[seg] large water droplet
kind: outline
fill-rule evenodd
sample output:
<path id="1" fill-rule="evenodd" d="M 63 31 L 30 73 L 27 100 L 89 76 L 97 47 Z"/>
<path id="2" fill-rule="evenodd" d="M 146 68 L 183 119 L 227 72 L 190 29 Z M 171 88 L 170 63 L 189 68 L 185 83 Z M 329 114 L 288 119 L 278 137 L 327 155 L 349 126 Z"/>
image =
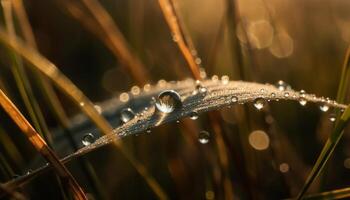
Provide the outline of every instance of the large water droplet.
<path id="1" fill-rule="evenodd" d="M 321 111 L 326 112 L 329 110 L 329 106 L 326 104 L 321 104 L 323 105 L 319 105 L 321 106 L 319 107 Z"/>
<path id="2" fill-rule="evenodd" d="M 93 134 L 89 133 L 85 135 L 84 135 L 82 140 L 82 144 L 85 146 L 87 146 L 91 144 L 95 141 L 95 138 Z"/>
<path id="3" fill-rule="evenodd" d="M 258 98 L 254 100 L 254 107 L 259 110 L 260 110 L 264 107 L 265 103 L 266 103 L 264 98 Z"/>
<path id="4" fill-rule="evenodd" d="M 182 104 L 181 99 L 179 95 L 176 91 L 170 90 L 166 90 L 159 94 L 159 95 L 156 102 L 156 108 L 161 112 L 166 113 L 170 113 L 174 111 L 176 109 L 181 108 Z"/>
<path id="5" fill-rule="evenodd" d="M 276 83 L 276 86 L 280 91 L 284 91 L 291 88 L 290 87 L 288 84 L 281 80 L 280 80 Z"/>
<path id="6" fill-rule="evenodd" d="M 122 110 L 120 114 L 120 117 L 122 118 L 120 118 L 123 123 L 125 123 L 129 121 L 135 117 L 135 114 L 131 108 L 126 108 Z"/>
<path id="7" fill-rule="evenodd" d="M 197 117 L 199 117 L 197 112 L 193 111 L 195 112 L 191 112 L 189 115 L 192 120 L 195 120 L 199 118 Z"/>
<path id="8" fill-rule="evenodd" d="M 209 142 L 210 138 L 210 134 L 206 131 L 200 131 L 199 135 L 198 136 L 198 141 L 202 144 L 207 144 Z"/>

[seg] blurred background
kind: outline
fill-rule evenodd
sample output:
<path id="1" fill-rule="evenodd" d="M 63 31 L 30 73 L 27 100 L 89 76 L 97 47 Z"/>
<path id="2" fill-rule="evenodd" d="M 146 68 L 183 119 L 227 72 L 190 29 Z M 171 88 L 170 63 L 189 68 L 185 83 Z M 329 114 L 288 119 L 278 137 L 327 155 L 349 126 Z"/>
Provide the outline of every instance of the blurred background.
<path id="1" fill-rule="evenodd" d="M 177 123 L 169 124 L 152 129 L 152 133 L 124 138 L 124 142 L 130 151 L 149 171 L 170 199 L 282 199 L 296 196 L 304 182 L 333 127 L 331 117 L 335 111 L 331 109 L 326 112 L 320 111 L 319 106 L 310 103 L 301 107 L 298 102 L 280 102 L 272 102 L 264 112 L 258 112 L 250 105 L 238 105 L 215 112 L 211 115 L 202 115 L 196 120 L 184 119 Z M 179 20 L 187 34 L 191 37 L 195 48 L 196 62 L 206 72 L 207 77 L 227 75 L 232 79 L 274 84 L 280 79 L 296 89 L 335 99 L 337 93 L 344 57 L 350 38 L 350 2 L 345 0 L 268 0 L 173 0 Z M 63 0 L 28 0 L 23 3 L 37 43 L 39 52 L 51 61 L 94 102 L 101 102 L 116 97 L 126 101 L 122 94 L 129 91 L 134 85 L 134 90 L 147 88 L 147 84 L 157 84 L 158 80 L 182 80 L 192 76 L 165 19 L 157 0 L 99 0 L 101 6 L 111 18 L 114 25 L 101 26 L 92 13 L 99 13 L 103 22 L 108 22 L 98 7 L 80 0 L 73 1 Z M 157 199 L 157 196 L 119 151 L 108 145 L 83 157 L 90 163 L 98 180 L 97 184 L 88 177 L 77 160 L 67 165 L 91 199 Z M 1 110 L 0 132 L 1 142 L 0 149 L 1 167 L 0 180 L 4 183 L 41 165 L 38 154 L 5 113 Z M 350 172 L 350 136 L 346 131 L 344 136 L 321 176 L 310 188 L 309 193 L 316 193 L 349 186 Z M 18 190 L 31 199 L 63 199 L 62 193 L 52 172 L 38 177 Z M 10 60 L 6 49 L 2 47 L 0 57 L 0 83 L 23 113 L 29 118 L 10 69 Z M 26 71 L 46 121 L 52 131 L 61 127 L 48 107 L 31 70 Z M 128 63 L 120 54 L 112 41 L 114 37 L 121 38 L 131 53 L 133 64 Z M 57 91 L 58 96 L 66 113 L 72 118 L 80 112 L 66 96 Z M 61 147 L 53 131 L 54 147 L 59 156 L 64 156 L 74 150 Z M 76 137 L 79 146 L 84 132 L 73 124 L 71 131 Z M 209 135 L 207 144 L 198 143 L 198 135 L 204 129 Z M 214 130 L 212 115 L 218 118 L 220 131 Z M 14 21 L 19 36 L 23 38 L 19 23 L 15 16 Z M 132 73 L 126 66 L 135 64 L 141 68 Z M 4 9 L 1 13 L 1 24 L 5 27 Z M 79 130 L 79 135 L 72 130 Z"/>

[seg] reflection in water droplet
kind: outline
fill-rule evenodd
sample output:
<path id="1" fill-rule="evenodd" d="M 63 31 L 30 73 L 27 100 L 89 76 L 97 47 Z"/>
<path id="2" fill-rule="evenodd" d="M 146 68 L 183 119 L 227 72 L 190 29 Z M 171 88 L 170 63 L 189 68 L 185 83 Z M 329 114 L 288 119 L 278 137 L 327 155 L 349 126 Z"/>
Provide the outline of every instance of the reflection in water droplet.
<path id="1" fill-rule="evenodd" d="M 284 95 L 285 98 L 288 98 L 289 97 L 289 93 L 287 92 L 285 92 Z"/>
<path id="2" fill-rule="evenodd" d="M 95 138 L 93 134 L 89 133 L 85 135 L 84 135 L 82 140 L 82 144 L 85 146 L 87 146 L 91 144 L 95 141 Z"/>
<path id="3" fill-rule="evenodd" d="M 260 110 L 264 107 L 265 103 L 266 103 L 264 98 L 258 98 L 254 100 L 254 107 L 259 110 Z"/>
<path id="4" fill-rule="evenodd" d="M 166 113 L 170 113 L 174 111 L 176 109 L 181 108 L 182 104 L 181 99 L 179 95 L 176 91 L 170 90 L 166 90 L 159 94 L 159 95 L 156 101 L 156 108 L 161 112 Z"/>
<path id="5" fill-rule="evenodd" d="M 321 104 L 323 105 L 319 105 L 321 106 L 319 107 L 321 111 L 326 112 L 329 110 L 329 106 L 326 104 Z"/>
<path id="6" fill-rule="evenodd" d="M 202 144 L 207 144 L 209 142 L 210 138 L 210 134 L 206 131 L 200 131 L 198 138 L 198 141 Z"/>
<path id="7" fill-rule="evenodd" d="M 189 113 L 190 119 L 195 120 L 199 118 L 197 117 L 199 117 L 197 112 L 193 111 L 195 112 L 191 112 L 190 115 Z"/>
<path id="8" fill-rule="evenodd" d="M 129 121 L 135 117 L 135 114 L 131 108 L 125 108 L 121 111 L 120 116 L 120 118 L 123 123 L 125 123 Z"/>
<path id="9" fill-rule="evenodd" d="M 251 133 L 250 134 L 248 138 L 249 142 L 249 143 L 254 149 L 259 150 L 264 150 L 268 148 L 269 147 L 269 143 L 270 141 L 269 137 L 264 131 L 260 130 L 256 130 Z"/>

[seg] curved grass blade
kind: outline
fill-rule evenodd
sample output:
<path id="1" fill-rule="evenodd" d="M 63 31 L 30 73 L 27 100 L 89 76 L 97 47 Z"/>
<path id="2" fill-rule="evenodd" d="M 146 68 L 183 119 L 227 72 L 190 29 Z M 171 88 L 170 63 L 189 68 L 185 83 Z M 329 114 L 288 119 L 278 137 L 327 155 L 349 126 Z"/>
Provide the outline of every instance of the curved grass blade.
<path id="1" fill-rule="evenodd" d="M 56 154 L 51 150 L 43 139 L 35 130 L 30 124 L 24 117 L 7 96 L 3 93 L 0 88 L 0 104 L 2 107 L 26 136 L 28 139 L 42 156 L 53 166 L 57 174 L 63 179 L 67 181 L 73 195 L 75 199 L 87 199 L 82 189 L 67 169 L 60 161 Z"/>
<path id="2" fill-rule="evenodd" d="M 182 118 L 190 116 L 192 112 L 202 113 L 223 108 L 227 106 L 238 104 L 252 103 L 257 99 L 264 99 L 266 102 L 287 100 L 299 102 L 300 94 L 294 90 L 282 91 L 272 85 L 238 81 L 234 81 L 224 84 L 216 80 L 206 80 L 202 82 L 203 86 L 207 88 L 206 94 L 192 94 L 196 87 L 196 82 L 192 80 L 184 80 L 186 81 L 173 82 L 169 83 L 164 86 L 151 87 L 151 91 L 135 96 L 135 100 L 146 101 L 147 97 L 150 100 L 154 96 L 165 90 L 174 90 L 178 92 L 182 100 L 182 108 L 176 112 L 173 112 L 166 116 L 160 117 L 155 110 L 154 105 L 146 111 L 138 114 L 134 119 L 113 130 L 113 134 L 105 135 L 98 139 L 92 144 L 82 148 L 61 160 L 64 163 L 72 160 L 107 144 L 117 141 L 121 138 L 132 135 L 144 132 L 148 129 L 167 123 L 174 122 Z M 44 166 L 36 170 L 31 174 L 22 176 L 5 184 L 9 187 L 13 188 L 25 183 L 51 167 Z M 307 101 L 320 104 L 324 104 L 334 108 L 346 108 L 346 105 L 340 104 L 333 101 L 324 102 L 324 98 L 319 98 L 312 94 L 308 94 L 302 97 Z M 129 103 L 121 103 L 113 99 L 101 106 L 107 112 L 115 106 L 122 108 L 128 107 Z M 237 101 L 232 101 L 233 97 L 237 98 Z"/>

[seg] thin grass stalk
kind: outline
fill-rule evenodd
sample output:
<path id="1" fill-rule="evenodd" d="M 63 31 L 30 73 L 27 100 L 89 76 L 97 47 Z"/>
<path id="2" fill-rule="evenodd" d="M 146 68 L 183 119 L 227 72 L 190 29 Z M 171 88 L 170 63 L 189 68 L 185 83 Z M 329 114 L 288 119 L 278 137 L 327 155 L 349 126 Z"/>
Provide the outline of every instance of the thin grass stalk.
<path id="1" fill-rule="evenodd" d="M 20 200 L 26 200 L 27 198 L 23 195 L 20 193 L 16 191 L 10 190 L 5 186 L 1 183 L 0 184 L 0 191 L 7 194 L 10 198 L 11 196 L 11 199 Z"/>
<path id="2" fill-rule="evenodd" d="M 5 153 L 4 154 L 8 157 L 12 159 L 12 161 L 15 165 L 15 167 L 18 167 L 23 165 L 24 163 L 24 159 L 22 155 L 17 147 L 13 141 L 12 138 L 9 137 L 5 130 L 1 127 L 0 128 L 0 142 Z"/>
<path id="3" fill-rule="evenodd" d="M 349 120 L 350 116 L 350 107 L 347 107 L 346 109 L 337 122 L 333 131 L 329 137 L 320 154 L 317 160 L 312 169 L 312 170 L 304 184 L 299 194 L 298 193 L 297 199 L 302 199 L 304 195 L 307 191 L 310 186 L 316 178 L 317 178 L 324 168 L 325 165 L 334 151 L 338 143 L 342 137 L 344 132 L 343 131 Z"/>
<path id="4" fill-rule="evenodd" d="M 190 69 L 192 74 L 195 79 L 199 80 L 201 79 L 199 67 L 195 61 L 195 58 L 191 52 L 191 51 L 185 42 L 183 33 L 176 16 L 175 11 L 170 1 L 171 0 L 158 0 L 161 9 L 167 23 L 169 27 L 173 38 L 176 42 Z"/>
<path id="5" fill-rule="evenodd" d="M 341 199 L 345 199 L 350 197 L 350 188 L 348 187 L 346 188 L 345 188 L 329 191 L 324 192 L 315 194 L 306 195 L 304 198 L 306 200 L 326 200 L 333 199 L 331 200 Z"/>
<path id="6" fill-rule="evenodd" d="M 67 169 L 60 161 L 56 155 L 51 149 L 40 135 L 36 131 L 24 117 L 8 97 L 7 97 L 0 88 L 0 104 L 1 106 L 16 124 L 20 130 L 21 130 L 36 149 L 54 168 L 57 173 L 61 178 L 67 182 L 73 195 L 75 199 L 87 199 L 82 189 Z"/>
<path id="7" fill-rule="evenodd" d="M 127 44 L 126 40 L 120 31 L 118 27 L 114 22 L 112 18 L 99 2 L 98 0 L 81 0 L 82 2 L 90 12 L 100 26 L 103 31 L 105 35 L 109 40 L 113 48 L 113 52 L 116 57 L 120 59 L 120 61 L 123 65 L 129 72 L 139 85 L 145 85 L 149 79 L 149 75 L 142 63 L 138 58 L 132 54 L 130 49 Z"/>
<path id="8" fill-rule="evenodd" d="M 32 65 L 28 65 L 38 70 L 49 78 L 54 84 L 72 99 L 74 103 L 81 107 L 82 111 L 92 120 L 105 136 L 113 132 L 112 127 L 108 123 L 96 110 L 93 103 L 65 76 L 59 71 L 55 65 L 45 58 L 32 48 L 25 45 L 18 39 L 14 40 L 16 42 L 12 42 L 8 41 L 9 37 L 0 27 L 0 39 L 2 43 L 9 47 L 13 49 L 26 59 Z M 165 193 L 161 191 L 160 187 L 153 177 L 149 174 L 145 167 L 129 154 L 120 141 L 116 141 L 114 144 L 116 145 L 130 162 L 152 188 L 154 192 L 157 192 L 158 197 L 162 199 L 166 199 Z"/>
<path id="9" fill-rule="evenodd" d="M 171 31 L 176 40 L 178 46 L 183 55 L 186 60 L 194 78 L 198 80 L 202 80 L 200 73 L 200 69 L 199 65 L 195 61 L 197 57 L 197 52 L 195 47 L 190 36 L 178 14 L 176 11 L 177 1 L 175 0 L 159 0 L 160 7 Z M 211 125 L 216 135 L 217 140 L 215 140 L 218 151 L 220 164 L 225 172 L 224 181 L 224 188 L 225 194 L 227 199 L 233 199 L 232 181 L 229 179 L 228 158 L 226 146 L 223 140 L 222 134 L 222 130 L 221 126 L 219 122 L 220 116 L 218 113 L 214 112 L 213 113 L 209 113 Z"/>
<path id="10" fill-rule="evenodd" d="M 25 71 L 23 67 L 23 63 L 20 57 L 16 53 L 11 50 L 8 50 L 13 63 L 11 67 L 14 77 L 22 98 L 35 127 L 38 131 L 40 133 L 45 136 L 46 139 L 50 141 L 52 140 L 50 135 L 45 121 L 42 115 L 42 113 L 34 95 L 29 81 Z M 3 8 L 6 26 L 7 32 L 9 35 L 11 40 L 16 37 L 15 33 L 13 20 L 12 13 L 12 8 L 11 1 L 7 0 L 1 0 L 1 4 Z"/>
<path id="11" fill-rule="evenodd" d="M 47 101 L 55 117 L 63 128 L 65 134 L 74 150 L 78 150 L 78 146 L 75 141 L 72 134 L 69 130 L 69 121 L 68 117 L 65 112 L 63 107 L 58 99 L 57 95 L 48 79 L 41 74 L 34 70 L 35 75 L 39 80 L 39 85 L 45 95 Z M 26 42 L 35 49 L 37 50 L 37 45 L 34 36 L 33 31 L 29 22 L 22 0 L 13 0 L 13 6 Z M 79 160 L 84 172 L 87 176 L 90 183 L 93 187 L 96 192 L 97 196 L 102 199 L 106 199 L 106 195 L 102 188 L 101 184 L 95 173 L 94 169 L 89 162 L 84 158 L 79 159 Z"/>

